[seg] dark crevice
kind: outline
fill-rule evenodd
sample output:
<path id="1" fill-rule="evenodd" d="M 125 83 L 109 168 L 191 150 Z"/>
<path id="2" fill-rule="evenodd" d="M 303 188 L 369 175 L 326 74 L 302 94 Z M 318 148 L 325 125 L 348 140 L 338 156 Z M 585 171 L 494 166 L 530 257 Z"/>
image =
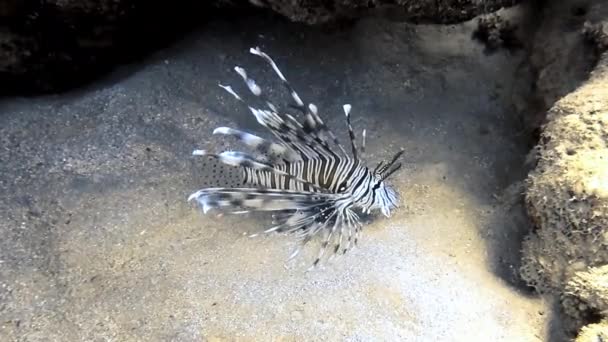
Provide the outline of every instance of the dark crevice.
<path id="1" fill-rule="evenodd" d="M 65 92 L 85 85 L 112 71 L 118 66 L 139 61 L 146 56 L 173 43 L 213 18 L 229 17 L 233 20 L 257 15 L 261 12 L 273 12 L 289 20 L 324 26 L 329 30 L 351 26 L 359 17 L 379 15 L 401 22 L 452 24 L 468 20 L 478 14 L 492 12 L 503 6 L 515 5 L 518 1 L 491 1 L 480 5 L 473 1 L 438 1 L 432 4 L 385 0 L 344 2 L 340 1 L 306 1 L 298 2 L 225 0 L 209 1 L 181 0 L 171 3 L 140 0 L 108 1 L 5 0 L 0 3 L 0 96 L 27 96 Z M 505 33 L 500 38 L 508 45 L 513 39 Z M 255 2 L 262 8 L 251 4 Z"/>
<path id="2" fill-rule="evenodd" d="M 29 1 L 19 9 L 19 15 L 0 22 L 13 37 L 28 37 L 28 39 L 17 38 L 2 46 L 2 50 L 10 53 L 11 49 L 21 51 L 25 54 L 18 68 L 6 68 L 0 71 L 0 95 L 17 95 L 26 96 L 62 92 L 73 89 L 88 83 L 106 74 L 119 65 L 133 63 L 141 60 L 150 53 L 168 46 L 203 24 L 210 18 L 225 15 L 224 11 L 207 6 L 205 2 L 184 0 L 175 5 L 168 5 L 164 3 L 142 1 L 134 2 L 123 8 L 112 9 L 107 17 L 87 13 L 79 9 L 74 9 L 72 13 L 44 1 Z M 242 10 L 232 8 L 230 14 L 234 16 Z"/>

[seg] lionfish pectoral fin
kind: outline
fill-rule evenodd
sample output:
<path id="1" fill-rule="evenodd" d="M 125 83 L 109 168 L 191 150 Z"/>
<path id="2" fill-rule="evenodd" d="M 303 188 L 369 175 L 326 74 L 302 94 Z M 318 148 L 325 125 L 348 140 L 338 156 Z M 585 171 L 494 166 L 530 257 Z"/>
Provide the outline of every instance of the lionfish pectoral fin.
<path id="1" fill-rule="evenodd" d="M 330 254 L 327 261 L 339 255 L 342 248 L 344 253 L 349 249 L 353 238 L 358 236 L 358 228 L 360 225 L 357 215 L 349 209 L 340 210 L 333 203 L 329 206 L 325 206 L 321 210 L 309 215 L 311 223 L 297 228 L 299 231 L 300 242 L 290 255 L 288 262 L 297 256 L 303 247 L 315 237 L 322 234 L 323 236 L 318 254 L 308 269 L 309 271 L 320 265 L 323 258 L 328 250 Z M 348 236 L 348 245 L 343 247 L 346 233 Z"/>

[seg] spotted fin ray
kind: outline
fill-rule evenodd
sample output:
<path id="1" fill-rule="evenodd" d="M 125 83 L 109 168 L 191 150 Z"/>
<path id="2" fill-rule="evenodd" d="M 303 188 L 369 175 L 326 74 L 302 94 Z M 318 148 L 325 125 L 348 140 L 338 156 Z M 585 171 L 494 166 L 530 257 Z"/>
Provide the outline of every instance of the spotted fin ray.
<path id="1" fill-rule="evenodd" d="M 316 106 L 311 103 L 307 106 L 304 103 L 293 87 L 291 85 L 272 58 L 262 51 L 258 48 L 260 47 L 250 48 L 250 53 L 261 57 L 268 63 L 269 63 L 288 91 L 294 100 L 296 105 L 293 106 L 305 114 L 305 120 L 303 126 L 308 134 L 310 134 L 325 148 L 330 151 L 331 150 L 325 136 L 326 135 L 330 137 L 336 146 L 340 148 L 342 152 L 346 155 L 346 152 L 343 147 L 339 142 L 335 135 L 326 125 L 318 114 L 318 110 Z"/>
<path id="2" fill-rule="evenodd" d="M 258 48 L 252 48 L 250 52 L 263 58 L 271 65 L 295 101 L 293 107 L 301 111 L 305 116 L 302 122 L 288 114 L 280 116 L 276 106 L 267 99 L 259 86 L 253 79 L 249 77 L 245 69 L 241 67 L 235 67 L 235 71 L 239 74 L 253 95 L 262 99 L 267 105 L 269 109 L 262 109 L 246 105 L 250 111 L 261 125 L 265 127 L 285 145 L 289 147 L 304 159 L 310 159 L 322 156 L 335 156 L 325 136 L 330 136 L 335 144 L 346 154 L 344 149 L 335 136 L 325 124 L 318 114 L 318 108 L 311 102 L 307 107 L 297 93 L 289 83 L 274 61 Z M 231 86 L 219 85 L 243 104 L 245 103 L 242 97 L 235 92 Z"/>
<path id="3" fill-rule="evenodd" d="M 213 132 L 213 134 L 220 134 L 232 136 L 241 142 L 263 155 L 267 155 L 271 160 L 269 161 L 284 160 L 291 162 L 299 160 L 299 155 L 291 149 L 282 144 L 275 143 L 250 133 L 243 131 L 227 127 L 218 127 Z"/>

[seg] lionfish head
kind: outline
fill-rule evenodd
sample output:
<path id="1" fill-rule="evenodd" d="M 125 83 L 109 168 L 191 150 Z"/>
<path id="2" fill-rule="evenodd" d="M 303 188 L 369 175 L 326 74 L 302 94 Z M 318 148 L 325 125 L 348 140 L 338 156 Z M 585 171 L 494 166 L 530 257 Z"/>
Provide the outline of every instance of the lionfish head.
<path id="1" fill-rule="evenodd" d="M 373 208 L 379 209 L 386 217 L 390 217 L 391 211 L 397 208 L 399 204 L 399 197 L 396 191 L 389 185 L 384 181 L 380 181 L 379 186 L 375 189 L 376 194 L 374 198 Z"/>
<path id="2" fill-rule="evenodd" d="M 399 197 L 394 188 L 387 184 L 386 180 L 394 173 L 402 167 L 401 163 L 394 164 L 405 151 L 401 150 L 393 156 L 391 161 L 385 164 L 384 161 L 379 163 L 374 170 L 374 174 L 376 181 L 372 189 L 375 193 L 373 207 L 379 209 L 386 217 L 390 217 L 391 211 L 399 206 Z"/>

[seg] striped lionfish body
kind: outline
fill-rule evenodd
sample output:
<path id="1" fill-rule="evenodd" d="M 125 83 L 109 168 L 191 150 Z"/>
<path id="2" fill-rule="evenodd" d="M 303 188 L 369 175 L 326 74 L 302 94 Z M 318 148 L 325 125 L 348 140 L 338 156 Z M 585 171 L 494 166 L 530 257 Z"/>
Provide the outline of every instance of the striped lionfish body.
<path id="1" fill-rule="evenodd" d="M 302 113 L 304 119 L 300 120 L 289 114 L 280 114 L 276 106 L 265 97 L 257 83 L 249 77 L 243 68 L 235 67 L 236 72 L 242 77 L 252 94 L 261 99 L 267 108 L 261 109 L 246 105 L 260 124 L 269 130 L 276 139 L 271 141 L 243 131 L 226 127 L 219 127 L 212 133 L 232 136 L 251 149 L 253 153 L 230 151 L 215 154 L 196 149 L 193 154 L 213 157 L 225 164 L 242 168 L 243 188 L 206 188 L 193 193 L 188 199 L 198 201 L 205 213 L 212 209 L 233 213 L 256 211 L 274 212 L 273 226 L 263 232 L 294 232 L 302 240 L 299 246 L 292 254 L 290 259 L 297 255 L 302 246 L 318 235 L 324 235 L 322 246 L 314 265 L 318 264 L 328 247 L 332 249 L 334 254 L 345 253 L 357 243 L 362 226 L 360 214 L 380 210 L 387 218 L 399 203 L 399 196 L 386 182 L 387 178 L 402 166 L 397 161 L 404 151 L 398 151 L 390 161 L 382 161 L 371 171 L 360 158 L 350 120 L 351 105 L 343 105 L 351 143 L 352 155 L 347 153 L 334 134 L 321 119 L 314 104 L 305 105 L 272 59 L 258 48 L 252 48 L 249 52 L 263 58 L 273 69 L 289 92 L 295 103 L 290 106 Z M 219 85 L 241 102 L 246 103 L 231 87 Z M 363 130 L 361 153 L 365 148 L 365 130 Z"/>

